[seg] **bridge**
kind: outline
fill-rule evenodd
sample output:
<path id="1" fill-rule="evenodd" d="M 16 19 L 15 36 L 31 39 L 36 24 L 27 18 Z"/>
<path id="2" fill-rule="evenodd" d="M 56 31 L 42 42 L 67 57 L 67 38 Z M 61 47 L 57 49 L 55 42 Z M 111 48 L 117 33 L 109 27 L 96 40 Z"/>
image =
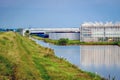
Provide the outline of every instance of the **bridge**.
<path id="1" fill-rule="evenodd" d="M 54 40 L 58 40 L 62 38 L 67 38 L 71 40 L 79 40 L 80 38 L 80 29 L 78 28 L 31 28 L 27 29 L 23 29 L 22 34 L 24 36 L 26 31 L 29 30 L 29 34 L 36 34 L 38 36 L 45 38 L 53 39 Z"/>
<path id="2" fill-rule="evenodd" d="M 58 32 L 80 32 L 79 28 L 31 28 L 27 29 L 23 29 L 22 34 L 24 37 L 26 30 L 29 30 L 30 35 L 32 33 L 45 33 Z"/>

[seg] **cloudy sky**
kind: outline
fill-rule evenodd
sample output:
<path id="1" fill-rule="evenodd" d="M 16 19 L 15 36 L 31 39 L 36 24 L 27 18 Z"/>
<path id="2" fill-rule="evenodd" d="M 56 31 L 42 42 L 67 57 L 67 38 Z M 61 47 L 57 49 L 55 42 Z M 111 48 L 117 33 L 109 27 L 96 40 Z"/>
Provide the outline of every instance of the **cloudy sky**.
<path id="1" fill-rule="evenodd" d="M 85 22 L 93 22 L 98 21 L 104 22 L 109 21 L 116 22 L 120 21 L 120 0 L 0 0 L 0 27 L 80 27 L 81 24 Z"/>

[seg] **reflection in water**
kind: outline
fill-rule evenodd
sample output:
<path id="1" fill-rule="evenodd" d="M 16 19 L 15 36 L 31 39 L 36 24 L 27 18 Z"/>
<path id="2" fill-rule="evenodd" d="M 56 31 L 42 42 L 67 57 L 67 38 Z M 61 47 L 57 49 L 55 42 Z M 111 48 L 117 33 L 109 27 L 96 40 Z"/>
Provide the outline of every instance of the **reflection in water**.
<path id="1" fill-rule="evenodd" d="M 97 66 L 101 66 L 105 65 L 106 67 L 109 66 L 107 67 L 112 66 L 114 66 L 115 65 L 120 67 L 120 48 L 117 46 L 81 46 L 80 49 L 81 56 L 81 60 L 79 61 L 81 61 L 81 65 L 85 66 L 89 66 L 93 65 L 97 67 Z"/>
<path id="2" fill-rule="evenodd" d="M 108 75 L 111 75 L 111 77 L 115 77 L 115 80 L 120 80 L 120 75 L 119 77 L 120 71 L 120 47 L 116 46 L 111 46 L 105 45 L 107 46 L 103 45 L 105 46 L 82 46 L 84 45 L 80 46 L 80 68 L 82 68 L 84 70 L 92 72 L 96 72 L 102 76 L 108 78 Z"/>

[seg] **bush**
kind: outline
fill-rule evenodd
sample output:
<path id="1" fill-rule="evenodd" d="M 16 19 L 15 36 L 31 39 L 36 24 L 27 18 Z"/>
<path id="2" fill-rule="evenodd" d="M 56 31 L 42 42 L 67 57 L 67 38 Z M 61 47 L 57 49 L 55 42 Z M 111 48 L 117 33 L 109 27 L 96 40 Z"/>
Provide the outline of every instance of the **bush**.
<path id="1" fill-rule="evenodd" d="M 120 42 L 118 42 L 118 46 L 120 46 Z"/>
<path id="2" fill-rule="evenodd" d="M 29 32 L 30 34 L 29 30 L 27 30 L 26 29 L 25 36 L 29 37 Z"/>
<path id="3" fill-rule="evenodd" d="M 62 38 L 58 40 L 58 44 L 61 45 L 66 45 L 68 43 L 69 39 L 63 38 Z"/>

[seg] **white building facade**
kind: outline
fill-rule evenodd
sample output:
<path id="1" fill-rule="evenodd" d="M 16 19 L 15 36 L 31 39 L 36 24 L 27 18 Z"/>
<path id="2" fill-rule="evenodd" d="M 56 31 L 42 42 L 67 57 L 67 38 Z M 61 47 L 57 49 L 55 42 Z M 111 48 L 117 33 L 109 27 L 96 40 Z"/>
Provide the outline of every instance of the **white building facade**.
<path id="1" fill-rule="evenodd" d="M 42 33 L 47 34 L 49 39 L 56 40 L 58 40 L 62 38 L 66 38 L 70 40 L 80 40 L 80 32 L 79 28 L 33 28 L 29 29 L 30 33 L 36 33 L 37 34 Z"/>
<path id="2" fill-rule="evenodd" d="M 66 38 L 70 40 L 80 40 L 80 32 L 52 32 L 50 33 L 49 34 L 49 39 L 58 40 L 62 38 Z"/>
<path id="3" fill-rule="evenodd" d="M 81 25 L 80 30 L 80 41 L 89 42 L 98 42 L 109 41 L 107 42 L 114 41 L 120 41 L 120 23 L 116 23 L 114 24 L 110 22 L 108 23 L 102 24 L 104 23 L 96 23 L 98 22 L 94 23 L 88 22 L 90 23 L 85 23 Z"/>

